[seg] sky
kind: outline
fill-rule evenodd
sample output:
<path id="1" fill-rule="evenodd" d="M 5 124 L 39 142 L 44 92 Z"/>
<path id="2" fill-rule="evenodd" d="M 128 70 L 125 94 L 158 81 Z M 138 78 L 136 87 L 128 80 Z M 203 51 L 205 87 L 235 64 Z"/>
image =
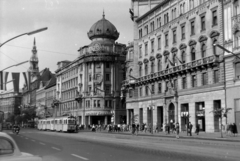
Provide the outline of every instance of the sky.
<path id="1" fill-rule="evenodd" d="M 29 36 L 22 36 L 9 42 L 0 48 L 0 70 L 12 65 L 28 60 L 29 60 L 32 54 L 33 41 L 35 36 L 36 41 L 36 45 L 38 52 L 39 64 L 39 69 L 49 68 L 54 74 L 57 67 L 57 62 L 64 60 L 73 60 L 77 58 L 78 54 L 77 50 L 82 46 L 90 44 L 91 42 L 87 35 L 87 33 L 93 24 L 102 18 L 103 9 L 105 13 L 105 18 L 111 22 L 117 29 L 120 34 L 117 42 L 126 44 L 133 40 L 133 23 L 130 18 L 129 9 L 131 6 L 131 0 L 0 0 L 0 44 L 11 38 L 21 34 L 45 27 L 48 27 L 48 30 Z M 5 71 L 12 72 L 26 72 L 30 65 L 27 63 L 20 66 L 11 68 Z M 8 90 L 13 89 L 12 82 L 7 85 Z M 20 87 L 23 87 L 23 77 L 21 73 Z M 10 74 L 7 81 L 12 79 Z"/>

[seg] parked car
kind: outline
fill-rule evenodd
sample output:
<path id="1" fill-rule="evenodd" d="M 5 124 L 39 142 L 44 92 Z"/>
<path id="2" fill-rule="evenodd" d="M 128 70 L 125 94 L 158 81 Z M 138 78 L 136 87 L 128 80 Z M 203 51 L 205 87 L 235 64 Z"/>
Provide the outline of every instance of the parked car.
<path id="1" fill-rule="evenodd" d="M 42 161 L 42 158 L 37 156 L 35 156 L 31 154 L 23 152 L 20 152 L 20 151 L 16 143 L 11 136 L 3 132 L 0 132 L 0 160 L 7 161 Z"/>

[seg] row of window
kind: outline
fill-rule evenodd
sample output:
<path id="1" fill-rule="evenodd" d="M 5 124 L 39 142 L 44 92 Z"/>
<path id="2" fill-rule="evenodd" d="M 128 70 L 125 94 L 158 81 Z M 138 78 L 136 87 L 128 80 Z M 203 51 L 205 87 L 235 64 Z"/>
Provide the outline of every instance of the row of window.
<path id="1" fill-rule="evenodd" d="M 88 86 L 88 90 L 87 95 L 91 95 L 92 91 L 94 95 L 98 95 L 98 94 L 102 93 L 101 88 L 101 86 L 100 85 L 96 87 L 95 86 L 94 90 L 91 85 Z M 111 85 L 107 84 L 105 84 L 104 89 L 104 93 L 107 95 L 111 94 Z"/>
<path id="2" fill-rule="evenodd" d="M 93 103 L 93 107 L 97 107 L 100 108 L 101 106 L 101 100 L 96 100 L 90 101 L 92 100 L 87 100 L 85 101 L 86 107 L 87 108 L 88 108 L 92 107 L 92 103 Z M 105 108 L 111 108 L 112 106 L 112 100 L 105 100 Z"/>
<path id="3" fill-rule="evenodd" d="M 62 75 L 62 80 L 66 79 L 64 78 L 69 78 L 70 77 L 78 74 L 78 68 L 76 67 L 74 68 L 72 68 L 67 72 Z"/>
<path id="4" fill-rule="evenodd" d="M 76 101 L 72 101 L 70 102 L 63 103 L 59 106 L 61 106 L 61 110 L 63 111 L 72 110 L 78 109 L 78 106 L 82 104 L 78 104 Z"/>
<path id="5" fill-rule="evenodd" d="M 72 88 L 72 87 L 76 87 L 78 83 L 78 81 L 77 77 L 75 78 L 74 78 L 63 83 L 62 84 L 62 90 L 66 90 Z"/>
<path id="6" fill-rule="evenodd" d="M 139 87 L 139 96 L 142 97 L 143 95 L 143 88 L 145 88 L 145 96 L 148 96 L 150 94 L 155 94 L 155 84 L 150 85 L 152 86 Z M 208 74 L 207 72 L 203 72 L 202 74 L 201 72 L 201 86 L 208 85 Z M 191 75 L 191 87 L 193 88 L 198 86 L 197 83 L 197 76 L 198 75 L 195 74 Z M 218 83 L 220 78 L 219 77 L 219 70 L 214 70 L 213 73 L 213 83 Z M 187 89 L 187 79 L 186 77 L 182 77 L 181 80 L 182 85 L 182 89 Z M 181 89 L 178 86 L 178 80 L 174 78 L 172 84 L 174 89 Z M 159 82 L 158 85 L 158 89 L 157 93 L 163 93 L 162 82 Z M 165 81 L 165 91 L 169 90 L 168 89 L 168 87 L 169 81 Z M 133 95 L 133 91 L 130 90 L 129 95 L 130 99 Z"/>
<path id="7" fill-rule="evenodd" d="M 64 101 L 65 100 L 72 99 L 76 97 L 76 90 L 75 89 L 73 90 L 67 91 L 62 93 L 62 100 Z"/>
<path id="8" fill-rule="evenodd" d="M 206 30 L 206 17 L 205 13 L 203 14 L 201 14 L 200 17 L 201 32 Z M 218 24 L 218 22 L 217 9 L 213 9 L 212 12 L 212 26 L 217 26 Z M 194 35 L 195 35 L 195 19 L 191 19 L 193 20 L 190 20 L 190 32 L 191 36 Z M 181 27 L 181 38 L 182 40 L 185 39 L 185 32 L 186 34 L 185 28 L 185 24 L 182 24 Z M 167 24 L 169 22 L 168 13 L 164 14 L 164 24 Z M 155 30 L 154 21 L 154 19 L 151 23 L 150 21 L 150 32 L 154 31 Z M 144 28 L 144 35 L 147 35 L 149 33 L 148 26 L 149 25 L 145 25 Z M 155 20 L 157 20 L 157 28 L 161 27 L 161 17 L 159 17 Z M 165 46 L 168 46 L 168 34 L 165 34 Z M 172 15 L 175 20 L 176 16 L 176 8 L 172 10 L 173 15 Z M 141 38 L 143 36 L 142 29 L 143 28 L 139 29 L 139 38 Z M 173 36 L 173 43 L 177 42 L 176 41 L 176 37 Z M 176 32 L 175 30 L 174 32 Z"/>
<path id="9" fill-rule="evenodd" d="M 164 63 L 167 64 L 169 60 L 172 65 L 172 66 L 176 66 L 180 64 L 185 64 L 186 62 L 186 48 L 182 48 L 180 52 L 180 58 L 178 58 L 177 53 L 177 51 L 174 51 L 173 53 L 172 60 L 169 59 L 169 54 L 165 55 L 164 59 Z M 203 59 L 203 63 L 204 62 L 208 60 L 204 59 L 207 55 L 207 50 L 206 41 L 202 41 L 204 42 L 201 42 L 201 58 Z M 190 57 L 191 61 L 195 61 L 196 59 L 196 44 L 189 47 L 191 48 L 190 53 Z M 157 61 L 157 71 L 161 71 L 163 70 L 162 66 L 163 66 L 162 58 L 158 58 Z M 150 61 L 150 73 L 154 73 L 155 71 L 155 61 L 153 60 L 154 61 Z M 145 75 L 148 75 L 149 73 L 149 67 L 148 63 L 145 63 L 144 65 Z M 139 67 L 139 76 L 141 77 L 143 76 L 142 71 L 143 73 L 143 68 L 141 64 Z M 216 48 L 214 45 L 212 48 L 214 54 L 216 54 Z M 215 43 L 217 43 L 217 41 L 215 38 L 213 41 L 213 45 Z"/>

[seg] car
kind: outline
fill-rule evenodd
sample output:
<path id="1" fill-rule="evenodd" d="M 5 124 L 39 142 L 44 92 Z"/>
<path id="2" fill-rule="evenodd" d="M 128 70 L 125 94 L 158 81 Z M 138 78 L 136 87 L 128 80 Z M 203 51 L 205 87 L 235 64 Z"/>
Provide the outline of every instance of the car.
<path id="1" fill-rule="evenodd" d="M 20 151 L 16 143 L 12 137 L 6 133 L 2 132 L 0 132 L 0 160 L 3 161 L 42 161 L 42 158 L 38 156 L 35 156 L 31 154 L 23 152 Z"/>

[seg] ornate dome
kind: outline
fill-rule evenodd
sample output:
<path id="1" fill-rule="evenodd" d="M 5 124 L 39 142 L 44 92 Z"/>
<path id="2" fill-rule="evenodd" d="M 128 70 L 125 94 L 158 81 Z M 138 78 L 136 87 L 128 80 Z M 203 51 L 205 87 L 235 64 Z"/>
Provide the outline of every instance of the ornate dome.
<path id="1" fill-rule="evenodd" d="M 119 36 L 119 33 L 116 28 L 112 23 L 105 19 L 105 16 L 103 12 L 103 18 L 95 23 L 96 24 L 93 24 L 88 33 L 89 40 L 90 38 L 91 40 L 95 38 L 108 38 L 112 39 L 117 40 Z"/>

